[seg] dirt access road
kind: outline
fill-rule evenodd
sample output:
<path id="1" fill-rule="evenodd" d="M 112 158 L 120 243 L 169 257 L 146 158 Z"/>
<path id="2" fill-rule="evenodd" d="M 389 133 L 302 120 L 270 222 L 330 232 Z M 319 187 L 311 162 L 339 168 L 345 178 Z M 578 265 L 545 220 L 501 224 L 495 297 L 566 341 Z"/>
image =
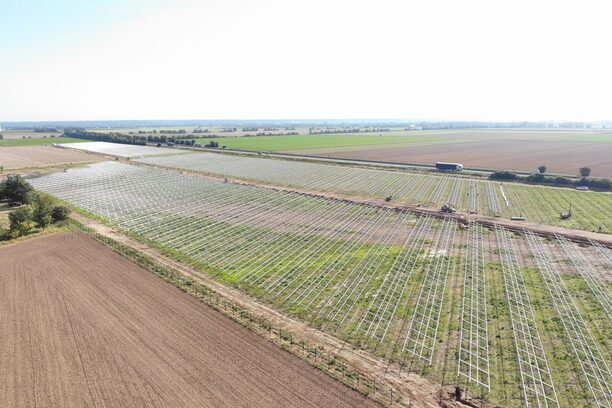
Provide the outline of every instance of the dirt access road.
<path id="1" fill-rule="evenodd" d="M 239 325 L 225 316 L 82 234 L 76 233 L 41 237 L 0 248 L 0 394 L 0 407 L 145 407 L 291 407 L 372 407 L 376 405 L 315 368 Z"/>

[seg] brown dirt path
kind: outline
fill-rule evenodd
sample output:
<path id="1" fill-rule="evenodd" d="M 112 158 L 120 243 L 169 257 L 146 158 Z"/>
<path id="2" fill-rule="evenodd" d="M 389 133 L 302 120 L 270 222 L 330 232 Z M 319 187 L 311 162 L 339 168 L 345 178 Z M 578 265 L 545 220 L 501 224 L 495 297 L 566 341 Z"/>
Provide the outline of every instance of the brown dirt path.
<path id="1" fill-rule="evenodd" d="M 187 294 L 172 286 L 83 234 L 76 233 L 41 237 L 0 248 L 0 402 L 2 407 L 250 407 L 337 407 L 376 406 L 374 403 Z"/>

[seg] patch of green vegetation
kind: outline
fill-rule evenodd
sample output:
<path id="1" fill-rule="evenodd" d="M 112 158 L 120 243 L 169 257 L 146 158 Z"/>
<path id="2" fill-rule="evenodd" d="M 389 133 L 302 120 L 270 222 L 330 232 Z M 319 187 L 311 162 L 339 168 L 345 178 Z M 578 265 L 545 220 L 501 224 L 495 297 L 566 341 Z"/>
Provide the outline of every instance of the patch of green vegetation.
<path id="1" fill-rule="evenodd" d="M 389 133 L 377 134 L 365 134 L 355 133 L 353 134 L 327 134 L 305 135 L 265 136 L 242 137 L 208 138 L 197 139 L 197 143 L 204 145 L 213 140 L 219 143 L 219 146 L 226 146 L 230 148 L 258 151 L 283 151 L 309 149 L 330 148 L 361 146 L 370 146 L 396 144 L 407 144 L 445 141 L 447 139 L 438 135 L 426 136 L 428 135 L 410 135 Z"/>
<path id="2" fill-rule="evenodd" d="M 517 215 L 521 214 L 526 217 L 528 221 L 560 226 L 568 228 L 579 229 L 590 231 L 598 231 L 601 225 L 601 232 L 608 233 L 612 232 L 612 226 L 609 215 L 610 202 L 612 198 L 611 193 L 585 192 L 556 188 L 529 186 L 517 184 L 505 183 L 504 188 L 511 204 L 511 215 Z M 569 212 L 571 206 L 572 218 L 566 220 L 560 220 L 560 214 Z"/>
<path id="3" fill-rule="evenodd" d="M 36 146 L 49 145 L 55 143 L 55 144 L 76 143 L 87 142 L 87 140 L 83 140 L 79 139 L 64 137 L 56 137 L 54 138 L 34 138 L 10 139 L 0 140 L 0 147 L 6 147 L 29 146 Z"/>

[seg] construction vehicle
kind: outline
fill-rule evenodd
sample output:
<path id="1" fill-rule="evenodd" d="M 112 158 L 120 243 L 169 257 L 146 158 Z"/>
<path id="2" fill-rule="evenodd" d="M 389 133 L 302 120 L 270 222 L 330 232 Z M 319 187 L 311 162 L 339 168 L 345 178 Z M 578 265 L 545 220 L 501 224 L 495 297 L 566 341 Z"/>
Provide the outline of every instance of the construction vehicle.
<path id="1" fill-rule="evenodd" d="M 440 211 L 444 213 L 455 213 L 456 211 L 456 210 L 452 205 L 448 204 L 444 204 L 441 208 Z"/>
<path id="2" fill-rule="evenodd" d="M 571 208 L 571 204 L 570 203 L 569 211 L 566 213 L 560 213 L 560 219 L 563 220 L 567 220 L 571 218 L 572 216 Z"/>

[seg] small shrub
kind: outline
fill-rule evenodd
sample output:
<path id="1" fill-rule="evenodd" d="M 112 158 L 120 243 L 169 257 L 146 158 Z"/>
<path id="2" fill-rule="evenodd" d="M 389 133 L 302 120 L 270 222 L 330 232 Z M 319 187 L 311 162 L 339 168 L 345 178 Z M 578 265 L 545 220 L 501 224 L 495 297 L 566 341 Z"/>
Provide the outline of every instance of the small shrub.
<path id="1" fill-rule="evenodd" d="M 513 180 L 517 178 L 517 175 L 508 171 L 500 171 L 490 174 L 489 179 L 494 180 Z"/>
<path id="2" fill-rule="evenodd" d="M 26 207 L 22 207 L 17 209 L 10 213 L 8 217 L 10 224 L 10 234 L 14 237 L 18 237 L 26 234 L 33 228 L 32 213 L 30 209 Z"/>
<path id="3" fill-rule="evenodd" d="M 65 220 L 67 219 L 70 213 L 70 211 L 67 207 L 62 205 L 59 205 L 54 207 L 51 214 L 53 219 L 55 222 Z"/>

